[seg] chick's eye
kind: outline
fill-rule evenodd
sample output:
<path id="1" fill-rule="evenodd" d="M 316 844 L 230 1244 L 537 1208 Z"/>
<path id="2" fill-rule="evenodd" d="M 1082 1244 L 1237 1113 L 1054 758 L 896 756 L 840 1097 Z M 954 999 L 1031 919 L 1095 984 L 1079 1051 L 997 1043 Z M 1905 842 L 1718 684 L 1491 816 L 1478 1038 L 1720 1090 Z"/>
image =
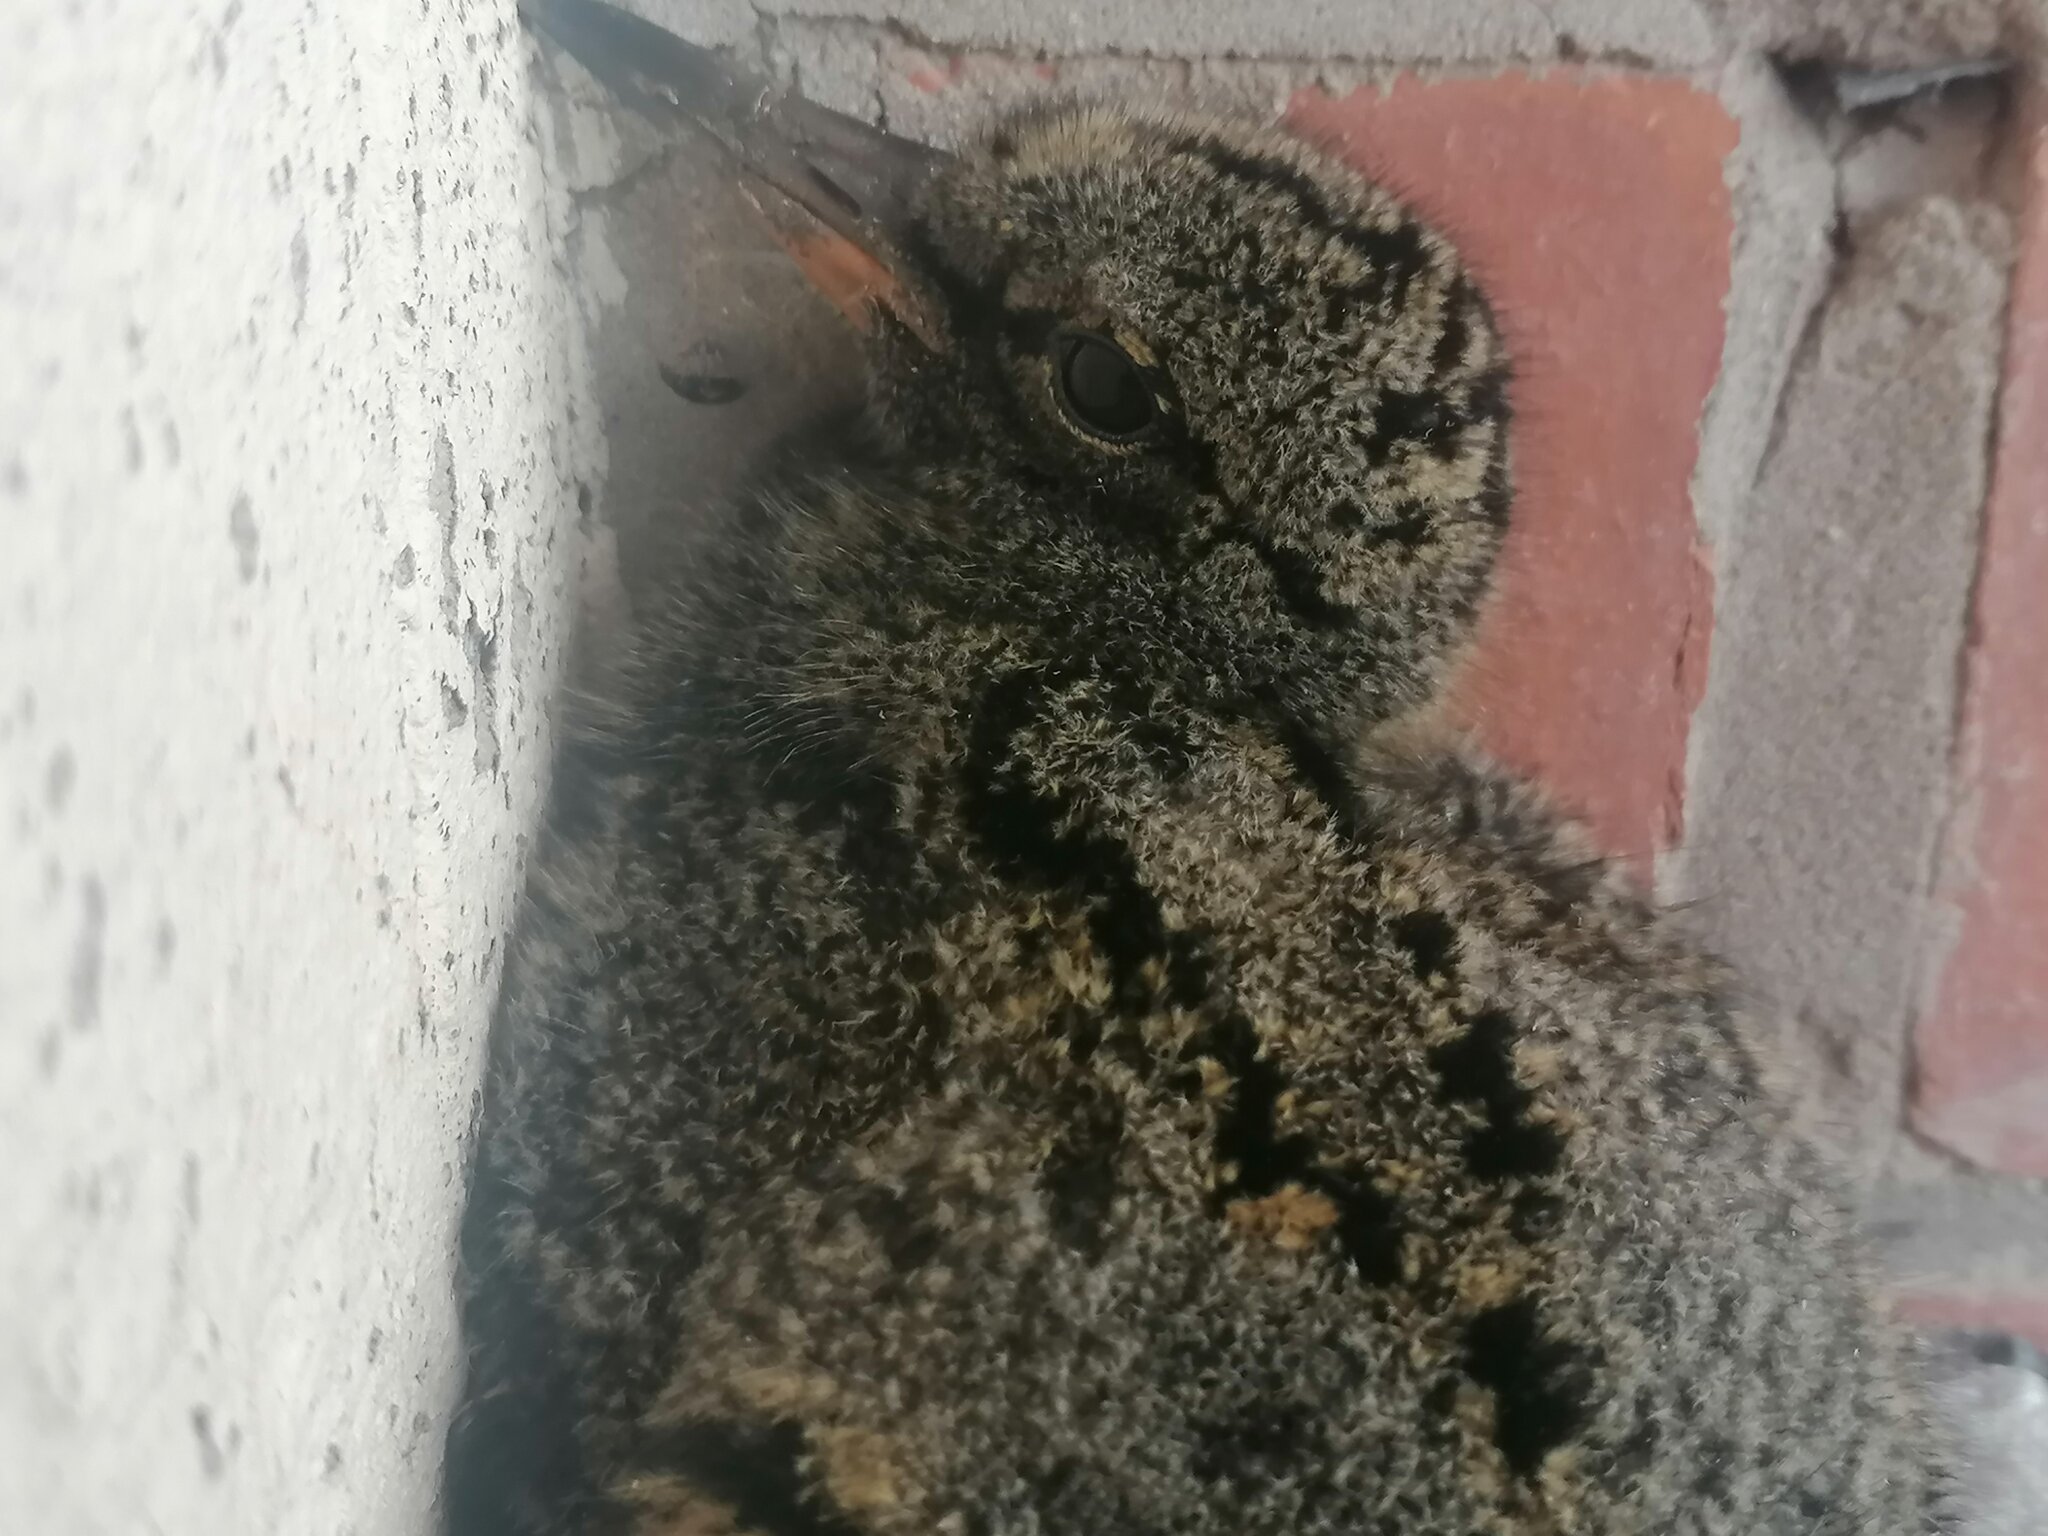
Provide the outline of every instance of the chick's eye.
<path id="1" fill-rule="evenodd" d="M 1056 339 L 1054 357 L 1059 400 L 1066 413 L 1083 431 L 1110 441 L 1126 441 L 1141 434 L 1153 423 L 1155 404 L 1139 368 L 1116 344 L 1100 336 L 1083 332 L 1063 332 Z"/>

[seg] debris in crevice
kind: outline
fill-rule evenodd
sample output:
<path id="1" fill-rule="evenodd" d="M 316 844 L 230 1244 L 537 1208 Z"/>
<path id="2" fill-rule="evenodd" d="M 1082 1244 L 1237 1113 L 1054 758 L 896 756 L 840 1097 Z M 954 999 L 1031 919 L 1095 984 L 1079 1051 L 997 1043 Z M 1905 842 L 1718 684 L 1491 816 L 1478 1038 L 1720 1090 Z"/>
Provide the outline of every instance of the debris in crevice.
<path id="1" fill-rule="evenodd" d="M 2002 79 L 2013 67 L 2011 60 L 1994 58 L 1951 62 L 1937 65 L 1888 69 L 1838 69 L 1830 72 L 1834 95 L 1841 110 L 1853 112 L 1942 94 L 1947 88 L 1960 83 Z"/>
<path id="2" fill-rule="evenodd" d="M 1779 57 L 1773 61 L 1789 95 L 1808 116 L 1818 121 L 1837 114 L 1869 114 L 1910 104 L 1936 103 L 1973 88 L 1988 86 L 2003 89 L 2015 69 L 2013 60 L 2002 57 L 1952 61 L 1936 65 L 1898 68 L 1865 68 L 1817 57 Z"/>
<path id="3" fill-rule="evenodd" d="M 1842 214 L 1849 221 L 1929 196 L 1944 195 L 1967 201 L 1997 197 L 1996 174 L 2010 116 L 2014 75 L 2012 61 L 2002 58 L 1964 60 L 1913 68 L 1867 69 L 1811 58 L 1779 61 L 1777 67 L 1790 97 L 1811 121 L 1837 167 L 1837 195 Z"/>

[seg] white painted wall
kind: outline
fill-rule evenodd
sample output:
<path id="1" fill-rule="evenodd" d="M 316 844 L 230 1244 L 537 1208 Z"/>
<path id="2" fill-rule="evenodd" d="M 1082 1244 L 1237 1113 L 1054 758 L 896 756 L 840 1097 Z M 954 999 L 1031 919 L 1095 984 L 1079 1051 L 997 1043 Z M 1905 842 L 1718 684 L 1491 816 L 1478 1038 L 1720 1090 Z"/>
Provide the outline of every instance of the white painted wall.
<path id="1" fill-rule="evenodd" d="M 548 202 L 549 138 L 510 1 L 12 0 L 0 15 L 0 1035 L 0 1525 L 24 1533 L 416 1533 L 430 1530 L 444 1411 L 455 1384 L 450 1268 L 477 1064 L 520 852 L 545 763 L 545 706 L 578 538 L 578 481 L 597 495 L 602 464 L 578 315 L 560 266 L 567 201 Z"/>

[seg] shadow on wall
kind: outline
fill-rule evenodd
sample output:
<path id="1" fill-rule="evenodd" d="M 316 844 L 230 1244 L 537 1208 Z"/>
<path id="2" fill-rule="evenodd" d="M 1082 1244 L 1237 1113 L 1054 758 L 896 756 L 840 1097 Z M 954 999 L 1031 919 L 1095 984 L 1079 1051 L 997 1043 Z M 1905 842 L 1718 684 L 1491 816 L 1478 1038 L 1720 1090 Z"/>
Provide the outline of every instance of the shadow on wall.
<path id="1" fill-rule="evenodd" d="M 591 164 L 565 164 L 572 185 L 570 246 L 586 284 L 603 295 L 590 346 L 610 465 L 593 514 L 616 542 L 617 597 L 630 604 L 660 585 L 670 534 L 731 493 L 775 439 L 860 397 L 858 338 L 798 273 L 736 184 L 714 145 L 688 139 L 662 140 L 631 114 L 616 107 L 575 63 L 545 49 L 537 69 L 552 86 L 553 107 L 574 123 L 564 138 L 583 146 Z M 604 631 L 608 609 L 601 599 L 589 622 Z"/>

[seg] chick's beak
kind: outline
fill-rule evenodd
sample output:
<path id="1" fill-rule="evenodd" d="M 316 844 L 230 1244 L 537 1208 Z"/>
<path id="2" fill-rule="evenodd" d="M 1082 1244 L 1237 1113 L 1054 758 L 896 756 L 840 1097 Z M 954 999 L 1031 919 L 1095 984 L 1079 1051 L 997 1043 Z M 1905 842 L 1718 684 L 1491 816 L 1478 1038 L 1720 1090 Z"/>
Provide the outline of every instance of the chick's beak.
<path id="1" fill-rule="evenodd" d="M 644 19 L 596 0 L 519 0 L 527 23 L 551 39 L 623 102 L 660 128 L 683 123 L 714 138 L 732 158 L 778 241 L 817 287 L 859 326 L 872 327 L 878 307 L 885 308 L 933 352 L 944 344 L 939 305 L 905 259 L 903 245 L 920 189 L 947 160 L 945 154 L 809 102 L 765 78 L 737 68 Z"/>

